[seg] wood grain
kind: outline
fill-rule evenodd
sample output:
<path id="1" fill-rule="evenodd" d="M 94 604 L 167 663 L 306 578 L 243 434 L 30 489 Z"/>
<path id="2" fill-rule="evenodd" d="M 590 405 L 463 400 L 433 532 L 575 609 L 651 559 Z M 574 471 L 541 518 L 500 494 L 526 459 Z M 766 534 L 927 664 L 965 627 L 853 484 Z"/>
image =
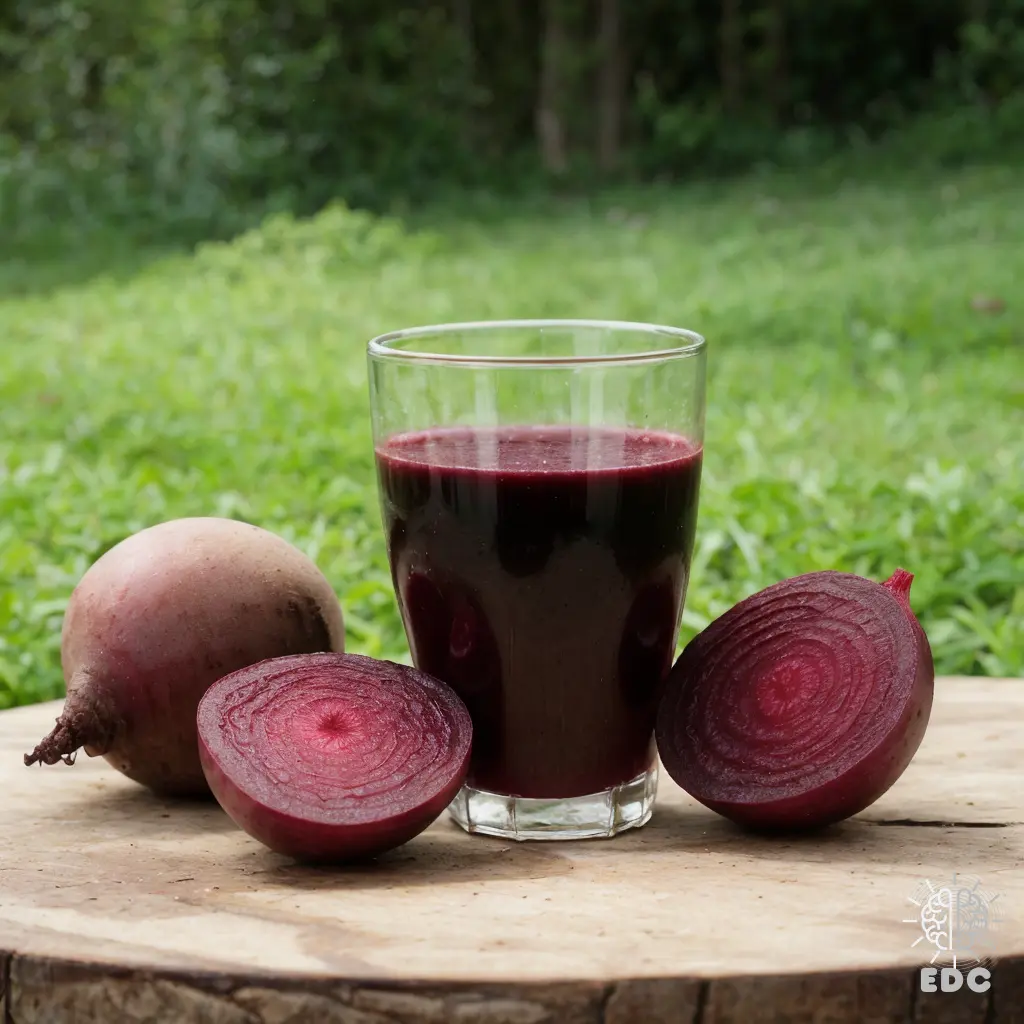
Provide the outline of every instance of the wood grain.
<path id="1" fill-rule="evenodd" d="M 645 828 L 610 840 L 526 845 L 465 835 L 445 817 L 407 846 L 358 869 L 305 869 L 271 853 L 236 829 L 215 804 L 177 803 L 153 797 L 100 761 L 83 757 L 72 767 L 24 768 L 20 758 L 47 730 L 61 707 L 56 703 L 0 713 L 0 980 L 8 975 L 4 1024 L 90 1024 L 197 1021 L 213 1024 L 423 1024 L 427 1022 L 466 1024 L 757 1024 L 770 1021 L 1024 1024 L 1024 681 L 943 679 L 924 745 L 901 781 L 868 811 L 816 837 L 768 839 L 749 836 L 694 803 L 663 775 L 655 817 Z M 1002 907 L 989 993 L 920 993 L 916 968 L 927 959 L 908 898 L 925 879 L 945 883 L 954 872 L 977 877 Z"/>

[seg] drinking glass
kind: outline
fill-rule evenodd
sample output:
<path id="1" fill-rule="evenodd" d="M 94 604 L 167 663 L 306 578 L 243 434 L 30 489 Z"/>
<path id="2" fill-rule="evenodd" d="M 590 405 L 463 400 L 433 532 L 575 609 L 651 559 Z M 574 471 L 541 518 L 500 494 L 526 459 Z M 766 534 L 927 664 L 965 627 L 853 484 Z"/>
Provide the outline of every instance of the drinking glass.
<path id="1" fill-rule="evenodd" d="M 368 345 L 368 374 L 379 499 L 395 593 L 415 666 L 450 684 L 469 708 L 475 731 L 468 777 L 448 811 L 466 831 L 518 839 L 563 839 L 610 836 L 649 820 L 658 784 L 654 724 L 659 689 L 673 659 L 689 576 L 703 454 L 706 345 L 693 331 L 651 324 L 581 320 L 540 320 L 451 324 L 413 328 L 377 337 Z"/>

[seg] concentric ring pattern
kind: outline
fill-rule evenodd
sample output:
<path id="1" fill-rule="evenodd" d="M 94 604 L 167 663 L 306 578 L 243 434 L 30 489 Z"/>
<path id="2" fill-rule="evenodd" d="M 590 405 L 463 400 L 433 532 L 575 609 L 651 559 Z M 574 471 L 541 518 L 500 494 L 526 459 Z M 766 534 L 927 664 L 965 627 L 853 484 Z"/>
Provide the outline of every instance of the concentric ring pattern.
<path id="1" fill-rule="evenodd" d="M 739 603 L 689 644 L 671 673 L 659 717 L 659 749 L 668 771 L 683 786 L 722 801 L 778 800 L 838 777 L 861 761 L 883 742 L 911 699 L 916 673 L 917 642 L 911 620 L 888 590 L 858 576 L 838 572 L 812 574 L 779 583 Z"/>
<path id="2" fill-rule="evenodd" d="M 214 685 L 201 707 L 200 727 L 208 736 L 217 733 L 217 757 L 222 769 L 250 798 L 297 818 L 305 811 L 321 823 L 357 824 L 387 818 L 413 808 L 447 787 L 465 762 L 472 734 L 468 712 L 455 695 L 431 677 L 407 667 L 353 655 L 326 654 L 277 659 L 273 665 L 254 666 Z"/>

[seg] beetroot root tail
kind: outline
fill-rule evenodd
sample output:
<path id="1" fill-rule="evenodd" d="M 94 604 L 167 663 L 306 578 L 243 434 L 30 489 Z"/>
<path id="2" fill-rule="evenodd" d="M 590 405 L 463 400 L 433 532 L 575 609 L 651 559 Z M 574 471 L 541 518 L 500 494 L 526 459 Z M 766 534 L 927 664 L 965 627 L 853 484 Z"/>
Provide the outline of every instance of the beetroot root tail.
<path id="1" fill-rule="evenodd" d="M 70 765 L 74 763 L 77 751 L 83 744 L 75 738 L 70 728 L 59 719 L 55 727 L 34 749 L 31 753 L 24 755 L 24 762 L 27 767 L 37 763 L 51 765 L 63 760 L 66 764 Z"/>
<path id="2" fill-rule="evenodd" d="M 80 748 L 89 747 L 91 752 L 102 754 L 111 747 L 114 731 L 105 725 L 105 718 L 96 706 L 71 694 L 66 700 L 64 708 L 53 729 L 30 753 L 24 755 L 25 766 L 40 764 L 52 765 L 60 761 L 72 766 Z"/>

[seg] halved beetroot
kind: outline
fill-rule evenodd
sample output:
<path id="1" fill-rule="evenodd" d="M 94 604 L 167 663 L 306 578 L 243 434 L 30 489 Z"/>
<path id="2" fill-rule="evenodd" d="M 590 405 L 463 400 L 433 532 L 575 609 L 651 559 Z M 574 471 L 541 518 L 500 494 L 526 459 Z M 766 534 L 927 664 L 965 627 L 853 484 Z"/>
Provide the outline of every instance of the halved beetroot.
<path id="1" fill-rule="evenodd" d="M 884 584 L 836 571 L 815 572 L 785 580 L 743 600 L 691 640 L 667 677 L 658 711 L 656 735 L 660 756 L 668 774 L 696 800 L 740 824 L 766 830 L 813 828 L 842 820 L 868 807 L 893 785 L 908 766 L 923 739 L 932 706 L 934 674 L 930 643 L 908 604 L 912 575 L 900 569 Z"/>
<path id="2" fill-rule="evenodd" d="M 400 845 L 424 830 L 453 800 L 466 774 L 472 738 L 472 722 L 464 703 L 449 686 L 413 668 L 356 655 L 326 653 L 273 658 L 225 676 L 210 687 L 199 705 L 197 720 L 201 763 L 212 792 L 229 816 L 246 832 L 275 851 L 305 861 L 342 861 L 369 857 Z"/>

